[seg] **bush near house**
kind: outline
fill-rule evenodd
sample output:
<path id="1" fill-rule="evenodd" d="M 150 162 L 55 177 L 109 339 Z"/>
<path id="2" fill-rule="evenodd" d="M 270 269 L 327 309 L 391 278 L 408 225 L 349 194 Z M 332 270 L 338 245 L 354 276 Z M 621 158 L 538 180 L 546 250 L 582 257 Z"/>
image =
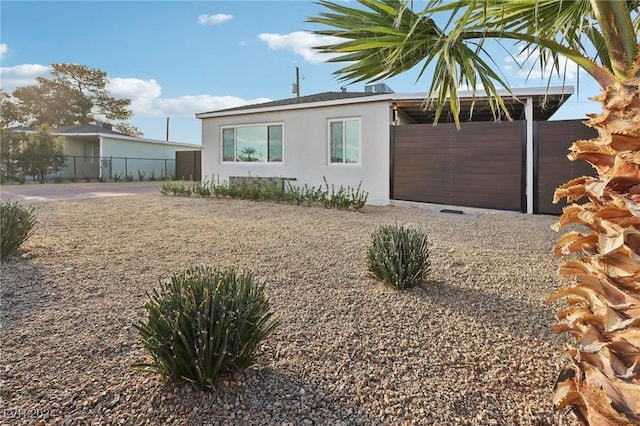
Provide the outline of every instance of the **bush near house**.
<path id="1" fill-rule="evenodd" d="M 170 379 L 184 379 L 195 384 L 205 391 L 214 391 L 220 374 L 245 368 L 255 363 L 257 345 L 279 325 L 279 318 L 271 309 L 266 297 L 264 283 L 258 283 L 251 272 L 239 272 L 234 269 L 221 269 L 199 266 L 173 275 L 170 280 L 148 294 L 149 300 L 146 304 L 147 320 L 134 325 L 138 329 L 142 343 L 152 357 L 150 363 L 136 364 L 136 368 L 161 375 Z"/>
<path id="2" fill-rule="evenodd" d="M 422 283 L 430 268 L 428 241 L 426 235 L 420 230 L 400 225 L 382 225 L 371 234 L 371 244 L 367 250 L 367 262 L 368 270 L 371 276 L 382 281 L 386 284 L 400 290 L 414 287 Z"/>
<path id="3" fill-rule="evenodd" d="M 60 171 L 65 165 L 65 157 L 63 151 L 65 142 L 63 137 L 53 135 L 51 127 L 47 126 L 40 126 L 36 132 L 28 135 L 21 150 L 16 156 L 16 165 L 23 173 L 33 177 L 41 183 L 45 182 L 48 174 Z"/>
<path id="4" fill-rule="evenodd" d="M 35 208 L 32 206 L 24 206 L 17 202 L 8 201 L 0 202 L 0 259 L 4 260 L 16 254 L 21 245 L 33 234 L 36 221 Z"/>
<path id="5" fill-rule="evenodd" d="M 178 182 L 170 181 L 163 184 L 161 188 L 161 193 L 166 195 L 212 197 L 223 198 L 227 197 L 254 200 L 283 202 L 293 204 L 320 204 L 327 208 L 362 210 L 366 204 L 368 193 L 361 190 L 361 184 L 356 188 L 341 186 L 337 189 L 324 178 L 324 186 L 316 187 L 305 185 L 301 187 L 291 184 L 288 180 L 280 179 L 255 178 L 251 180 L 242 180 L 238 183 L 231 184 L 226 181 L 221 182 L 207 179 L 196 183 L 187 185 L 182 181 Z"/>

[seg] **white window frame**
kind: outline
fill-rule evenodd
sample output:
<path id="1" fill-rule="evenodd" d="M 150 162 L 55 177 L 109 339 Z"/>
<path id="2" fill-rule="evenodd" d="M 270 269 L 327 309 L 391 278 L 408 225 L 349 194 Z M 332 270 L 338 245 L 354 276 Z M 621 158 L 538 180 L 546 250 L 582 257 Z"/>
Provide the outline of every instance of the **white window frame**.
<path id="1" fill-rule="evenodd" d="M 285 149 L 284 147 L 285 143 L 285 131 L 283 122 L 268 122 L 264 123 L 253 123 L 234 125 L 225 125 L 220 127 L 220 141 L 219 145 L 220 149 L 220 161 L 225 164 L 258 165 L 281 165 L 284 163 Z M 245 127 L 258 127 L 260 126 L 265 127 L 267 131 L 267 138 L 268 136 L 268 126 L 280 126 L 282 130 L 282 135 L 281 148 L 282 152 L 280 161 L 268 161 L 269 152 L 266 153 L 267 161 L 237 161 L 237 129 Z M 224 129 L 234 129 L 234 161 L 224 160 Z M 267 150 L 268 148 L 268 139 L 267 142 Z"/>
<path id="2" fill-rule="evenodd" d="M 347 167 L 358 166 L 362 165 L 362 134 L 361 117 L 346 117 L 342 118 L 327 119 L 327 161 L 329 166 Z M 343 122 L 343 136 L 347 136 L 344 133 L 346 130 L 346 121 L 357 121 L 358 125 L 358 162 L 346 162 L 346 137 L 344 138 L 343 151 L 343 162 L 331 162 L 331 123 Z"/>

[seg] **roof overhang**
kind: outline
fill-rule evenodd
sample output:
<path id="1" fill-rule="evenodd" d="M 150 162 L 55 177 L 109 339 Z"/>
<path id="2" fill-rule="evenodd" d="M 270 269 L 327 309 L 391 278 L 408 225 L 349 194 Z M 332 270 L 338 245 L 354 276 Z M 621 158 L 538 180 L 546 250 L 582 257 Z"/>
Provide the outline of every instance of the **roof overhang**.
<path id="1" fill-rule="evenodd" d="M 343 105 L 351 105 L 360 103 L 385 102 L 402 112 L 404 116 L 414 123 L 433 123 L 435 116 L 435 108 L 428 108 L 427 93 L 384 93 L 384 94 L 326 101 L 313 102 L 271 106 L 262 106 L 260 104 L 244 109 L 216 111 L 195 114 L 200 119 L 235 116 L 280 111 L 295 110 Z M 510 91 L 503 89 L 497 91 L 509 112 L 511 118 L 515 120 L 524 119 L 524 113 L 526 101 L 529 97 L 533 102 L 534 120 L 548 120 L 573 93 L 573 87 L 565 86 L 563 87 L 531 88 L 514 89 Z M 458 91 L 461 121 L 493 121 L 494 117 L 491 110 L 490 100 L 484 91 L 479 90 L 475 91 Z M 443 109 L 439 122 L 453 122 L 450 105 L 446 104 Z"/>
<path id="2" fill-rule="evenodd" d="M 234 116 L 270 112 L 278 111 L 295 110 L 314 108 L 335 106 L 342 105 L 351 105 L 361 103 L 388 101 L 392 100 L 393 94 L 382 94 L 380 95 L 356 97 L 326 101 L 322 101 L 302 103 L 295 103 L 283 105 L 271 106 L 262 106 L 258 104 L 250 108 L 218 111 L 214 111 L 196 114 L 196 118 L 200 119 L 209 118 Z"/>
<path id="3" fill-rule="evenodd" d="M 102 138 L 125 140 L 135 142 L 145 143 L 168 146 L 176 146 L 188 148 L 201 148 L 201 145 L 190 144 L 182 142 L 165 141 L 161 140 L 151 139 L 131 136 L 125 135 L 119 135 L 108 133 L 93 133 L 89 134 L 85 133 L 55 133 L 58 135 L 69 137 L 73 137 L 92 136 Z"/>
<path id="4" fill-rule="evenodd" d="M 111 133 L 91 132 L 56 132 L 55 130 L 51 133 L 56 136 L 61 136 L 67 138 L 76 138 L 84 140 L 99 140 L 103 138 L 115 139 L 136 142 L 178 147 L 196 149 L 202 149 L 201 145 L 182 142 L 167 141 L 124 135 Z M 11 131 L 15 133 L 26 134 L 31 134 L 36 132 L 36 130 L 28 128 L 29 129 L 16 129 Z"/>
<path id="5" fill-rule="evenodd" d="M 533 121 L 546 121 L 556 112 L 573 93 L 573 87 L 550 87 L 542 88 L 516 89 L 511 93 L 505 90 L 498 91 L 512 120 L 524 120 L 526 100 L 530 98 L 533 105 Z M 470 91 L 458 92 L 459 99 L 460 121 L 492 121 L 496 119 L 492 110 L 490 101 L 485 92 L 478 91 L 475 95 Z M 427 103 L 426 98 L 416 99 L 415 95 L 395 95 L 392 105 L 413 123 L 433 123 L 436 115 L 436 107 Z M 445 103 L 438 121 L 444 123 L 454 121 L 450 105 Z M 504 114 L 498 118 L 507 119 Z"/>

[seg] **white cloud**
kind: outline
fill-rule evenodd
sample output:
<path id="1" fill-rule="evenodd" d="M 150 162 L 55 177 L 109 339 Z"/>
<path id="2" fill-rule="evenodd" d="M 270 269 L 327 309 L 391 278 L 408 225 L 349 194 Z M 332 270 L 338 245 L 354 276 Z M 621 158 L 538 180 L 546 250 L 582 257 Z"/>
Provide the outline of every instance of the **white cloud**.
<path id="1" fill-rule="evenodd" d="M 192 96 L 182 96 L 177 98 L 157 99 L 154 103 L 157 113 L 153 115 L 193 117 L 197 113 L 229 108 L 272 101 L 268 98 L 244 99 L 232 96 L 194 95 Z"/>
<path id="2" fill-rule="evenodd" d="M 199 16 L 198 19 L 199 24 L 204 25 L 216 25 L 231 20 L 234 16 L 227 14 L 220 14 L 208 15 L 204 14 Z"/>
<path id="3" fill-rule="evenodd" d="M 272 100 L 267 98 L 245 99 L 232 96 L 192 95 L 169 98 L 161 98 L 162 89 L 155 79 L 147 80 L 132 78 L 112 78 L 108 88 L 112 96 L 132 99 L 131 107 L 136 117 L 151 117 L 162 116 L 185 117 L 193 118 L 196 113 L 235 107 L 250 104 L 265 102 Z"/>
<path id="4" fill-rule="evenodd" d="M 0 67 L 0 85 L 5 92 L 12 92 L 16 87 L 20 87 L 35 84 L 35 79 L 40 76 L 44 77 L 49 75 L 50 67 L 37 64 L 24 64 L 11 67 Z"/>
<path id="5" fill-rule="evenodd" d="M 144 80 L 133 78 L 111 78 L 107 88 L 113 96 L 129 98 L 156 98 L 161 96 L 161 86 L 157 83 L 155 79 L 148 80 Z"/>
<path id="6" fill-rule="evenodd" d="M 8 45 L 5 43 L 0 43 L 0 59 L 4 58 L 7 55 L 8 51 Z"/>
<path id="7" fill-rule="evenodd" d="M 263 98 L 245 99 L 233 96 L 195 95 L 182 96 L 174 98 L 162 98 L 162 86 L 154 79 L 145 80 L 136 78 L 110 78 L 107 88 L 112 96 L 119 98 L 127 98 L 132 100 L 131 107 L 136 118 L 141 117 L 184 117 L 193 118 L 198 113 L 271 101 L 269 98 Z M 16 66 L 0 68 L 1 86 L 4 91 L 11 92 L 16 87 L 34 84 L 36 76 L 49 76 L 49 67 L 36 64 L 24 64 Z"/>
<path id="8" fill-rule="evenodd" d="M 285 34 L 263 33 L 259 35 L 259 39 L 267 44 L 269 48 L 273 50 L 282 49 L 290 49 L 295 53 L 303 57 L 306 62 L 317 64 L 327 61 L 330 58 L 336 56 L 331 54 L 323 54 L 313 48 L 317 46 L 336 44 L 344 40 L 340 38 L 331 36 L 320 36 L 309 32 L 301 31 Z"/>
<path id="9" fill-rule="evenodd" d="M 538 51 L 525 50 L 516 55 L 505 58 L 503 69 L 507 75 L 513 75 L 525 80 L 547 80 L 550 76 L 557 79 L 558 73 L 552 63 L 547 63 L 541 68 L 540 56 Z M 574 81 L 579 70 L 578 65 L 564 57 L 559 57 L 559 74 L 566 77 L 567 81 Z"/>

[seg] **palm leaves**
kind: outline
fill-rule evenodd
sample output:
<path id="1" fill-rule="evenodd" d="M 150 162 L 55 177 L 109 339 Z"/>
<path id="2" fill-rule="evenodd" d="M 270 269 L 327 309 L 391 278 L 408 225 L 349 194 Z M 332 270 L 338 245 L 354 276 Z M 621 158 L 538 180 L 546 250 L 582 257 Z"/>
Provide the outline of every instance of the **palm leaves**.
<path id="1" fill-rule="evenodd" d="M 431 63 L 435 62 L 434 78 L 429 91 L 435 101 L 437 119 L 440 115 L 447 98 L 458 124 L 459 108 L 457 94 L 458 86 L 467 86 L 475 93 L 477 86 L 482 85 L 487 93 L 493 95 L 490 99 L 495 118 L 503 114 L 508 118 L 509 112 L 497 93 L 497 89 L 492 80 L 506 84 L 494 70 L 496 65 L 482 57 L 483 50 L 482 31 L 454 31 L 446 35 L 430 15 L 424 13 L 418 14 L 409 9 L 405 3 L 393 0 L 363 0 L 359 2 L 370 8 L 371 12 L 322 0 L 318 2 L 335 13 L 320 13 L 320 17 L 312 17 L 308 21 L 337 27 L 337 30 L 317 30 L 317 34 L 334 36 L 346 40 L 339 44 L 317 47 L 326 53 L 337 53 L 342 55 L 329 60 L 333 62 L 351 62 L 336 72 L 340 80 L 357 82 L 362 81 L 371 81 L 392 77 L 422 63 L 418 79 L 425 73 Z M 462 9 L 452 3 L 451 7 L 454 13 Z M 435 5 L 439 2 L 429 2 Z"/>
<path id="2" fill-rule="evenodd" d="M 575 62 L 588 72 L 605 87 L 612 83 L 610 68 L 615 76 L 618 69 L 612 66 L 622 52 L 625 58 L 626 71 L 630 69 L 629 58 L 635 59 L 638 51 L 636 35 L 640 26 L 640 19 L 636 16 L 631 20 L 631 12 L 640 9 L 640 1 L 618 2 L 544 0 L 540 1 L 478 0 L 462 0 L 447 2 L 440 0 L 430 0 L 422 12 L 414 12 L 407 6 L 407 2 L 396 0 L 360 0 L 361 7 L 350 7 L 325 0 L 320 0 L 319 4 L 330 10 L 309 18 L 309 22 L 330 26 L 334 29 L 315 30 L 316 34 L 338 37 L 345 40 L 341 43 L 317 47 L 324 53 L 338 54 L 330 62 L 345 62 L 350 64 L 335 72 L 340 81 L 373 81 L 394 76 L 420 65 L 419 79 L 429 70 L 433 71 L 433 78 L 428 93 L 428 100 L 436 105 L 436 122 L 445 103 L 449 103 L 457 123 L 459 114 L 457 92 L 460 87 L 467 87 L 476 95 L 477 88 L 482 88 L 489 97 L 495 118 L 510 115 L 497 90 L 498 86 L 508 88 L 505 79 L 495 71 L 498 67 L 485 50 L 484 43 L 489 39 L 511 40 L 518 43 L 523 51 L 535 52 L 543 69 L 550 63 L 560 75 L 559 57 L 563 56 Z M 615 13 L 621 17 L 610 22 L 595 24 L 600 15 Z M 608 42 L 611 32 L 618 32 L 622 41 L 614 46 Z M 441 27 L 437 23 L 446 13 L 449 17 Z M 588 53 L 593 49 L 597 55 L 592 59 Z"/>

